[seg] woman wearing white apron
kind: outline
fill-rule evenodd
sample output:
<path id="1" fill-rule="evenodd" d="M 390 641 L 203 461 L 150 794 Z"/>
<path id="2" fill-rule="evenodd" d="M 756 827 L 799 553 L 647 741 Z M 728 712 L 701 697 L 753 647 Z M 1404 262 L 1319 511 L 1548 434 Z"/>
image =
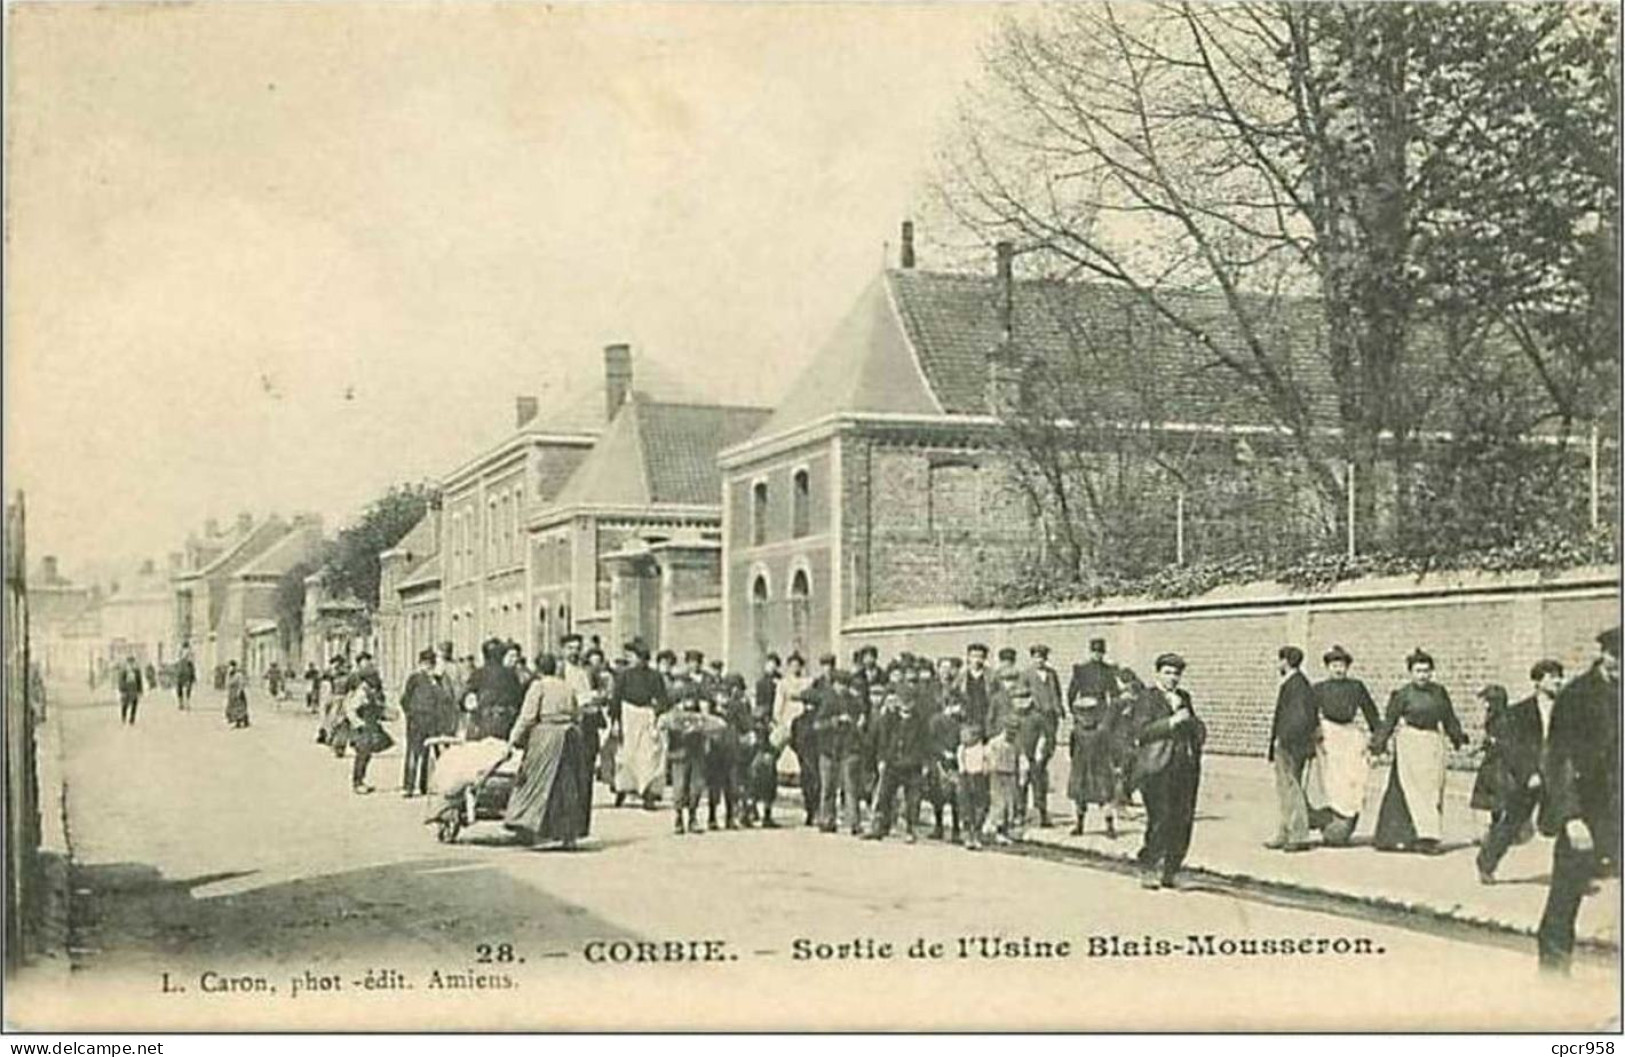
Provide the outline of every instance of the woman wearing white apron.
<path id="1" fill-rule="evenodd" d="M 1305 778 L 1305 790 L 1309 805 L 1311 826 L 1321 830 L 1326 845 L 1348 845 L 1363 807 L 1370 767 L 1367 749 L 1381 724 L 1374 701 L 1364 683 L 1348 675 L 1354 658 L 1341 645 L 1335 645 L 1322 656 L 1329 676 L 1313 688 L 1316 710 L 1320 720 L 1320 737 Z"/>
<path id="2" fill-rule="evenodd" d="M 1447 743 L 1459 749 L 1468 742 L 1446 690 L 1433 681 L 1434 665 L 1432 657 L 1419 648 L 1406 659 L 1411 682 L 1392 692 L 1377 745 L 1378 752 L 1391 743 L 1394 751 L 1389 781 L 1381 806 L 1374 841 L 1378 850 L 1437 854 L 1440 849 Z"/>

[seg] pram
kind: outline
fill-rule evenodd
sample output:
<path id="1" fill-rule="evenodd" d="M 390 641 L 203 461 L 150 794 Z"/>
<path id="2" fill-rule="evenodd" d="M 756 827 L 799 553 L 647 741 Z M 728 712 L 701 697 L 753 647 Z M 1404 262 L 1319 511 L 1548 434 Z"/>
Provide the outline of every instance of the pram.
<path id="1" fill-rule="evenodd" d="M 424 741 L 433 761 L 429 778 L 431 792 L 440 796 L 438 807 L 424 822 L 437 826 L 437 839 L 443 843 L 455 842 L 463 828 L 479 821 L 495 821 L 503 818 L 516 782 L 522 754 L 507 757 L 508 745 L 503 739 L 489 738 L 470 742 L 454 737 L 430 737 Z"/>

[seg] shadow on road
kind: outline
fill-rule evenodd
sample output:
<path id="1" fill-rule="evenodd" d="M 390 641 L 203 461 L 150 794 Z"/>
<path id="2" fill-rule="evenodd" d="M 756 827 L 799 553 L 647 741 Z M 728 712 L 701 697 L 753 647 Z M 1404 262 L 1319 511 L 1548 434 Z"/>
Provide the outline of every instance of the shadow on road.
<path id="1" fill-rule="evenodd" d="M 509 875 L 487 858 L 449 857 L 367 867 L 314 877 L 254 884 L 255 871 L 223 871 L 182 879 L 167 878 L 150 865 L 122 862 L 75 867 L 71 942 L 75 970 L 158 968 L 183 972 L 192 967 L 219 969 L 235 965 L 302 967 L 309 964 L 374 957 L 412 958 L 414 964 L 432 964 L 435 959 L 469 960 L 479 944 L 503 943 L 538 952 L 576 947 L 588 939 L 637 938 L 631 933 Z M 225 893 L 199 895 L 199 889 L 225 884 Z"/>

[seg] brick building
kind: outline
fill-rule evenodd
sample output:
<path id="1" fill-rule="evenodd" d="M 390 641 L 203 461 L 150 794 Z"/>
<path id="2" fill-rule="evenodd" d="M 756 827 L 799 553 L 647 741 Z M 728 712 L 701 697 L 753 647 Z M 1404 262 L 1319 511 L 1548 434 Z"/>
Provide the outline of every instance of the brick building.
<path id="1" fill-rule="evenodd" d="M 180 566 L 171 578 L 175 600 L 175 642 L 190 646 L 202 680 L 208 680 L 213 669 L 232 659 L 242 660 L 248 622 L 275 618 L 270 600 L 284 564 L 280 558 L 261 568 L 255 562 L 297 530 L 296 545 L 284 553 L 302 553 L 320 536 L 320 523 L 302 516 L 291 523 L 276 515 L 257 523 L 248 513 L 242 513 L 231 530 L 223 533 L 211 519 L 203 536 L 189 537 Z"/>
<path id="2" fill-rule="evenodd" d="M 441 533 L 441 504 L 437 496 L 418 523 L 390 549 L 380 553 L 379 605 L 373 619 L 379 650 L 379 664 L 385 673 L 403 673 L 410 671 L 420 649 L 437 644 L 439 596 L 438 558 Z"/>
<path id="3" fill-rule="evenodd" d="M 565 633 L 574 631 L 614 646 L 638 636 L 653 647 L 698 648 L 715 655 L 721 648 L 721 480 L 717 465 L 718 450 L 751 434 L 770 415 L 766 409 L 661 401 L 629 389 L 623 402 L 611 410 L 611 425 L 553 501 L 534 513 L 529 524 L 533 647 L 554 650 Z"/>

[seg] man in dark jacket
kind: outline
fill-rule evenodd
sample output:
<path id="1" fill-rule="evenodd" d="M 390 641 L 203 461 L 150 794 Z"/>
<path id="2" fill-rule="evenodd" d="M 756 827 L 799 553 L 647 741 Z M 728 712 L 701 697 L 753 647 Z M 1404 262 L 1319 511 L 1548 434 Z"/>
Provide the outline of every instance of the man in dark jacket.
<path id="1" fill-rule="evenodd" d="M 1547 659 L 1536 663 L 1530 671 L 1536 693 L 1511 706 L 1487 734 L 1490 742 L 1486 747 L 1486 754 L 1495 753 L 1504 787 L 1495 791 L 1496 804 L 1491 825 L 1481 845 L 1476 859 L 1480 883 L 1492 884 L 1497 866 L 1539 804 L 1543 782 L 1541 767 L 1547 729 L 1563 679 L 1563 668 L 1557 661 Z"/>
<path id="2" fill-rule="evenodd" d="M 1598 636 L 1600 656 L 1590 669 L 1563 689 L 1554 704 L 1546 744 L 1540 820 L 1541 832 L 1556 838 L 1550 887 L 1537 935 L 1541 968 L 1566 973 L 1571 962 L 1576 914 L 1593 875 L 1617 863 L 1620 807 L 1619 742 L 1619 667 L 1621 631 L 1616 627 Z"/>
<path id="3" fill-rule="evenodd" d="M 868 839 L 880 840 L 889 833 L 893 820 L 897 789 L 902 788 L 904 795 L 904 826 L 906 843 L 913 843 L 925 768 L 932 754 L 929 724 L 911 695 L 888 695 L 876 719 L 875 747 L 879 773 L 878 791 Z"/>
<path id="4" fill-rule="evenodd" d="M 197 680 L 195 664 L 190 654 L 189 647 L 183 646 L 182 654 L 176 664 L 174 676 L 178 708 L 182 710 L 188 710 L 193 688 Z"/>
<path id="5" fill-rule="evenodd" d="M 523 699 L 523 691 L 515 670 L 504 663 L 507 645 L 499 639 L 491 638 L 482 645 L 484 664 L 471 676 L 467 689 L 476 695 L 475 732 L 478 738 L 507 738 L 518 715 Z"/>
<path id="6" fill-rule="evenodd" d="M 1029 650 L 1032 665 L 1022 674 L 1032 707 L 1023 715 L 1021 748 L 1029 763 L 1018 814 L 1024 820 L 1030 807 L 1037 816 L 1040 828 L 1048 828 L 1051 824 L 1049 813 L 1049 765 L 1056 747 L 1063 711 L 1059 675 L 1049 663 L 1050 647 L 1044 644 L 1033 644 Z"/>
<path id="7" fill-rule="evenodd" d="M 1314 751 L 1318 721 L 1312 686 L 1301 670 L 1303 654 L 1300 648 L 1288 645 L 1277 650 L 1280 680 L 1266 757 L 1273 763 L 1279 815 L 1277 835 L 1266 847 L 1292 852 L 1308 849 L 1309 824 L 1308 805 L 1303 785 L 1305 768 Z"/>
<path id="8" fill-rule="evenodd" d="M 435 676 L 436 652 L 432 647 L 419 652 L 418 667 L 408 677 L 401 696 L 401 706 L 406 722 L 406 738 L 402 793 L 406 797 L 427 794 L 429 758 L 425 743 L 427 738 L 447 733 L 440 727 L 446 713 L 446 691 Z"/>
<path id="9" fill-rule="evenodd" d="M 1137 746 L 1133 770 L 1134 780 L 1143 795 L 1148 820 L 1144 843 L 1138 856 L 1142 888 L 1174 888 L 1176 876 L 1190 845 L 1200 780 L 1200 757 L 1206 734 L 1205 726 L 1195 714 L 1190 694 L 1179 686 L 1186 663 L 1178 654 L 1164 653 L 1155 660 L 1156 684 L 1134 699 L 1132 718 Z"/>

